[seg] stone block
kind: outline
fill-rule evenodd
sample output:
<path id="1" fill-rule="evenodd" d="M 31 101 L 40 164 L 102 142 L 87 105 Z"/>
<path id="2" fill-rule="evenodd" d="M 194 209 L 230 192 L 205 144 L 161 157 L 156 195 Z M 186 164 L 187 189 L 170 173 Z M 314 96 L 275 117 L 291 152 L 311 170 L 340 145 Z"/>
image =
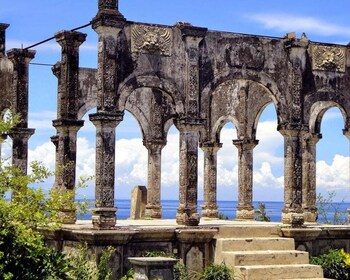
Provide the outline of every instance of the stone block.
<path id="1" fill-rule="evenodd" d="M 147 201 L 147 190 L 145 186 L 135 186 L 132 191 L 131 196 L 131 198 L 130 219 L 140 219 L 144 218 L 145 214 L 145 210 Z"/>

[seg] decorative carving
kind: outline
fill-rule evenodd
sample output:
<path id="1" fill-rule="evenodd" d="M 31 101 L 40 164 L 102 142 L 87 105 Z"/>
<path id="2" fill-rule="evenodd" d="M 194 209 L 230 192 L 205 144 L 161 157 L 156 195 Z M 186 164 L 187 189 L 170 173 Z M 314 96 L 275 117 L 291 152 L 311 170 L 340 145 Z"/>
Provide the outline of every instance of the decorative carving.
<path id="1" fill-rule="evenodd" d="M 345 47 L 322 46 L 318 45 L 313 45 L 312 50 L 312 64 L 313 70 L 334 71 L 341 72 L 345 72 Z"/>
<path id="2" fill-rule="evenodd" d="M 171 54 L 172 32 L 170 29 L 151 26 L 141 25 L 136 25 L 132 27 L 131 36 L 131 46 L 132 52 L 151 53 L 160 53 L 161 55 L 170 56 Z"/>
<path id="3" fill-rule="evenodd" d="M 226 61 L 229 66 L 234 67 L 240 67 L 238 68 L 244 67 L 254 69 L 259 69 L 263 68 L 265 60 L 265 56 L 262 47 L 258 44 L 245 42 L 235 45 L 234 43 L 226 48 Z"/>

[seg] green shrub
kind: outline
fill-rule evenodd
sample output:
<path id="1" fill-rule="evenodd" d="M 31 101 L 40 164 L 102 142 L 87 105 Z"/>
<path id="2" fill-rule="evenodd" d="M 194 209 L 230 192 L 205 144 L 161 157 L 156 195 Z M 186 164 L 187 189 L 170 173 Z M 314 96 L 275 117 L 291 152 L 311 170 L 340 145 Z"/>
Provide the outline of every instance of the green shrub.
<path id="1" fill-rule="evenodd" d="M 255 220 L 258 221 L 270 222 L 271 220 L 269 216 L 268 216 L 266 211 L 266 207 L 264 203 L 259 202 L 258 205 L 258 206 L 255 210 L 254 215 L 255 213 Z"/>
<path id="2" fill-rule="evenodd" d="M 221 264 L 212 264 L 205 269 L 201 278 L 203 280 L 232 280 L 234 279 L 233 275 L 233 271 L 227 266 L 223 263 Z"/>
<path id="3" fill-rule="evenodd" d="M 324 271 L 324 277 L 329 278 L 341 280 L 350 280 L 350 253 L 345 253 L 343 249 L 339 250 L 331 249 L 327 253 L 314 257 L 309 258 L 311 264 L 321 265 Z"/>

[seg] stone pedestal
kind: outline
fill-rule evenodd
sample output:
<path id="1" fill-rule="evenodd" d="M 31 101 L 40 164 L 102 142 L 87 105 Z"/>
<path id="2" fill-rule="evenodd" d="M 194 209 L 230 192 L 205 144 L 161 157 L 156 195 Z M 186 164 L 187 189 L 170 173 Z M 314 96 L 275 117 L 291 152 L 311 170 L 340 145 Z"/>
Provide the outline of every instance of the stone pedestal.
<path id="1" fill-rule="evenodd" d="M 178 261 L 177 259 L 161 257 L 138 257 L 132 258 L 128 257 L 129 260 L 133 267 L 135 271 L 134 278 L 132 279 L 139 280 L 174 280 L 173 271 L 173 267 Z"/>
<path id="2" fill-rule="evenodd" d="M 206 218 L 218 218 L 217 193 L 217 154 L 218 150 L 222 147 L 222 143 L 205 143 L 200 146 L 204 153 L 204 203 L 202 206 L 202 216 Z"/>
<path id="3" fill-rule="evenodd" d="M 233 144 L 238 148 L 238 205 L 236 215 L 237 219 L 241 219 L 250 220 L 254 219 L 253 196 L 252 189 L 253 191 L 253 148 L 257 145 L 259 141 L 254 139 L 245 139 L 243 140 L 233 140 Z"/>
<path id="4" fill-rule="evenodd" d="M 153 140 L 147 141 L 145 140 L 143 144 L 148 150 L 148 175 L 147 198 L 147 203 L 145 212 L 145 216 L 149 218 L 153 218 L 157 219 L 161 218 L 162 214 L 161 207 L 161 152 L 166 143 L 166 140 Z"/>

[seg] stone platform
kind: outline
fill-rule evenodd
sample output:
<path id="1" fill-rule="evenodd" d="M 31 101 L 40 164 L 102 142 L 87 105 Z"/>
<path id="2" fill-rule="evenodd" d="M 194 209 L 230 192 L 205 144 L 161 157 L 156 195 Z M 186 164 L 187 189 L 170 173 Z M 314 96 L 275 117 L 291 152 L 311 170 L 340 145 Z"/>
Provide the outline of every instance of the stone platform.
<path id="1" fill-rule="evenodd" d="M 62 229 L 47 235 L 48 243 L 59 250 L 66 251 L 74 250 L 79 243 L 84 242 L 88 245 L 90 254 L 97 260 L 106 246 L 112 246 L 117 250 L 113 257 L 113 279 L 119 279 L 131 266 L 128 257 L 142 257 L 145 252 L 160 251 L 175 255 L 184 262 L 189 269 L 200 272 L 210 263 L 222 260 L 219 247 L 223 238 L 237 238 L 242 240 L 237 242 L 247 242 L 255 238 L 265 237 L 273 239 L 280 238 L 292 239 L 292 243 L 288 245 L 288 250 L 306 251 L 311 255 L 316 255 L 324 252 L 330 248 L 343 248 L 350 252 L 350 226 L 346 225 L 342 226 L 306 224 L 304 228 L 292 228 L 284 227 L 282 223 L 250 221 L 207 219 L 201 219 L 199 226 L 191 227 L 177 224 L 175 219 L 171 220 L 149 219 L 151 220 L 118 220 L 116 227 L 108 230 L 94 230 L 91 221 L 78 221 L 73 225 L 64 225 Z M 271 248 L 272 251 L 279 248 Z M 272 244 L 276 241 L 271 240 Z"/>

